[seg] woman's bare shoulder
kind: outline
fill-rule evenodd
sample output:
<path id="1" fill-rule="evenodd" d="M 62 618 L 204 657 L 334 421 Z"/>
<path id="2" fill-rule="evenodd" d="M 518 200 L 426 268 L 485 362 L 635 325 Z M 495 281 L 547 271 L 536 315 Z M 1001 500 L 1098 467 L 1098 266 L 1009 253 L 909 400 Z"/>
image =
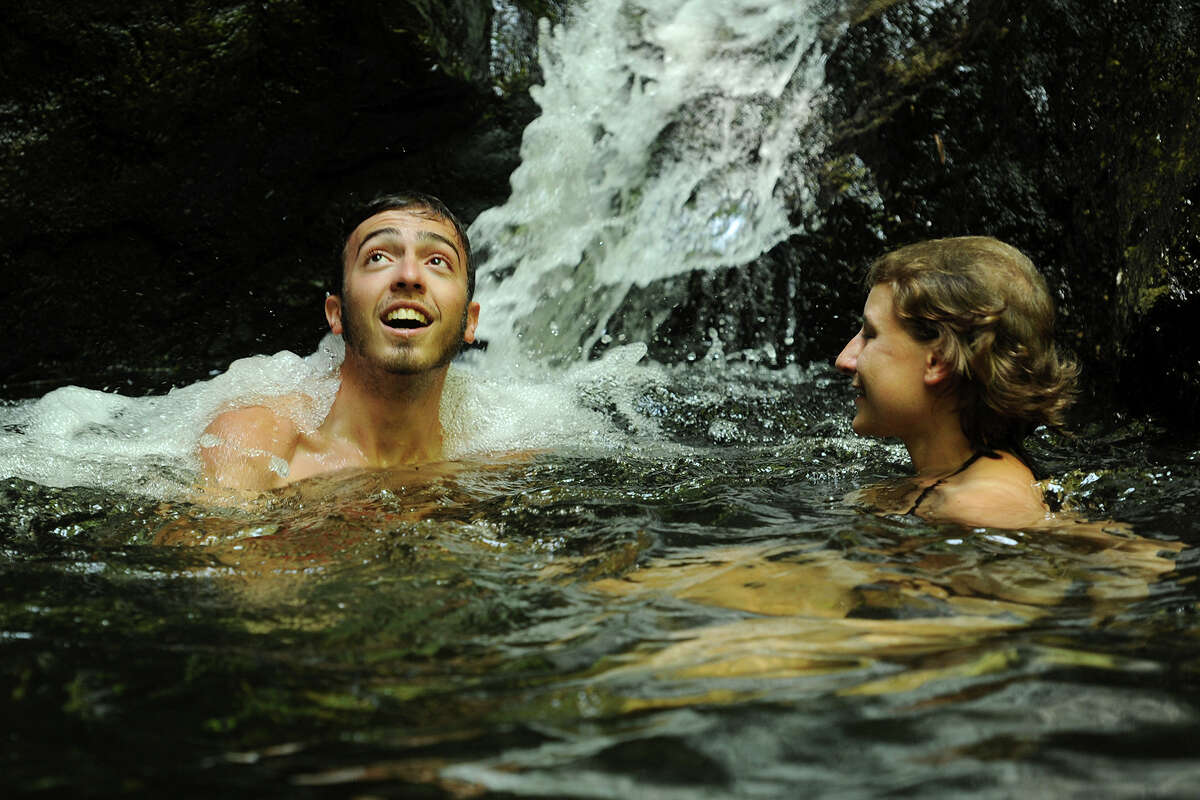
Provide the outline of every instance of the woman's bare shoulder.
<path id="1" fill-rule="evenodd" d="M 1043 494 L 1029 468 L 1010 454 L 1005 453 L 996 458 L 980 459 L 972 470 L 963 474 L 959 480 L 947 483 L 939 488 L 935 502 L 928 504 L 928 517 L 976 527 L 1019 528 L 1044 524 L 1051 511 L 1045 504 Z"/>
<path id="2" fill-rule="evenodd" d="M 932 519 L 953 522 L 973 527 L 988 527 L 1013 529 L 1044 525 L 1050 516 L 1050 510 L 1031 486 L 1014 486 L 991 481 L 965 491 L 963 487 L 949 488 L 939 494 L 938 502 L 930 504 L 927 516 Z"/>

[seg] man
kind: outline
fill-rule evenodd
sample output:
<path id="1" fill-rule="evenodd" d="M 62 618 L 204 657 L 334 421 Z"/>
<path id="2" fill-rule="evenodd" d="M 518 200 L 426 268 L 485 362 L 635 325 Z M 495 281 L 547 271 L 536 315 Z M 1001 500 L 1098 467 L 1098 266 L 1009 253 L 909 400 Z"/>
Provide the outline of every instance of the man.
<path id="1" fill-rule="evenodd" d="M 200 451 L 205 484 L 233 489 L 266 490 L 326 472 L 356 468 L 384 468 L 442 460 L 442 432 L 438 411 L 448 365 L 464 344 L 474 341 L 480 305 L 473 301 L 474 275 L 469 240 L 460 222 L 440 200 L 427 195 L 412 193 L 378 197 L 349 217 L 341 255 L 340 290 L 326 297 L 325 312 L 331 332 L 342 335 L 346 346 L 339 390 L 326 418 L 315 431 L 300 430 L 292 420 L 260 405 L 221 413 L 208 427 Z"/>

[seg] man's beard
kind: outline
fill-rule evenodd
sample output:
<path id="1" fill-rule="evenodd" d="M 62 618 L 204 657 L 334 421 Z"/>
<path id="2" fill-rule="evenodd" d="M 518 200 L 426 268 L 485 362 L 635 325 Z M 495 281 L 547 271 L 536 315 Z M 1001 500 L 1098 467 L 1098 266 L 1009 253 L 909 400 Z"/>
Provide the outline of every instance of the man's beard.
<path id="1" fill-rule="evenodd" d="M 416 360 L 417 354 L 412 348 L 403 345 L 392 348 L 381 358 L 371 356 L 358 326 L 358 319 L 354 313 L 355 309 L 343 300 L 342 317 L 343 339 L 348 351 L 352 350 L 364 361 L 392 374 L 403 375 L 414 375 L 441 368 L 449 364 L 461 351 L 468 322 L 467 310 L 464 308 L 461 322 L 455 335 L 442 349 L 432 363 L 422 363 Z"/>

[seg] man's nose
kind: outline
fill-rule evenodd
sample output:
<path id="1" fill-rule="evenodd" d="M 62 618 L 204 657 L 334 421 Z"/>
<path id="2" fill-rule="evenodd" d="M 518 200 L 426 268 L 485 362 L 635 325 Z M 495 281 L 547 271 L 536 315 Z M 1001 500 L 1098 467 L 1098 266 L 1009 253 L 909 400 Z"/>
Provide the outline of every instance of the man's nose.
<path id="1" fill-rule="evenodd" d="M 405 287 L 411 289 L 424 289 L 423 278 L 420 260 L 412 255 L 406 255 L 400 258 L 395 268 L 393 283 L 393 288 Z"/>
<path id="2" fill-rule="evenodd" d="M 857 357 L 862 347 L 862 334 L 859 333 L 847 343 L 835 361 L 835 365 L 837 369 L 843 372 L 853 374 L 856 370 Z"/>

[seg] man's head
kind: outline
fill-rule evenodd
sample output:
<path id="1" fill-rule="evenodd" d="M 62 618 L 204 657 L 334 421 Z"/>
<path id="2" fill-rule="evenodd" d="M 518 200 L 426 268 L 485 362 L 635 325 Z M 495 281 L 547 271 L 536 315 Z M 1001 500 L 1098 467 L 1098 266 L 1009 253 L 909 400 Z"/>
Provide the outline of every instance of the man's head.
<path id="1" fill-rule="evenodd" d="M 868 288 L 884 284 L 890 288 L 896 316 L 914 340 L 929 343 L 951 370 L 950 386 L 957 392 L 963 430 L 975 448 L 1011 448 L 1038 424 L 1061 424 L 1063 412 L 1073 399 L 1078 366 L 1057 354 L 1053 338 L 1054 306 L 1045 281 L 1029 259 L 1015 248 L 991 237 L 959 237 L 921 242 L 888 253 L 871 265 L 866 281 Z"/>
<path id="2" fill-rule="evenodd" d="M 336 262 L 329 279 L 327 290 L 329 294 L 341 295 L 343 291 L 347 252 L 346 248 L 353 233 L 360 224 L 371 217 L 388 210 L 406 210 L 413 214 L 445 220 L 452 226 L 456 234 L 458 247 L 466 265 L 468 281 L 468 299 L 473 298 L 475 283 L 475 266 L 469 238 L 465 227 L 453 212 L 437 197 L 416 191 L 401 192 L 378 195 L 365 202 L 358 202 L 346 208 L 341 216 Z"/>
<path id="3" fill-rule="evenodd" d="M 332 332 L 342 334 L 347 346 L 347 360 L 395 374 L 417 374 L 443 367 L 458 353 L 464 342 L 473 342 L 479 307 L 470 298 L 474 282 L 466 233 L 442 202 L 426 195 L 406 194 L 376 198 L 348 218 L 346 235 L 341 250 L 338 291 L 326 298 L 326 313 Z"/>

